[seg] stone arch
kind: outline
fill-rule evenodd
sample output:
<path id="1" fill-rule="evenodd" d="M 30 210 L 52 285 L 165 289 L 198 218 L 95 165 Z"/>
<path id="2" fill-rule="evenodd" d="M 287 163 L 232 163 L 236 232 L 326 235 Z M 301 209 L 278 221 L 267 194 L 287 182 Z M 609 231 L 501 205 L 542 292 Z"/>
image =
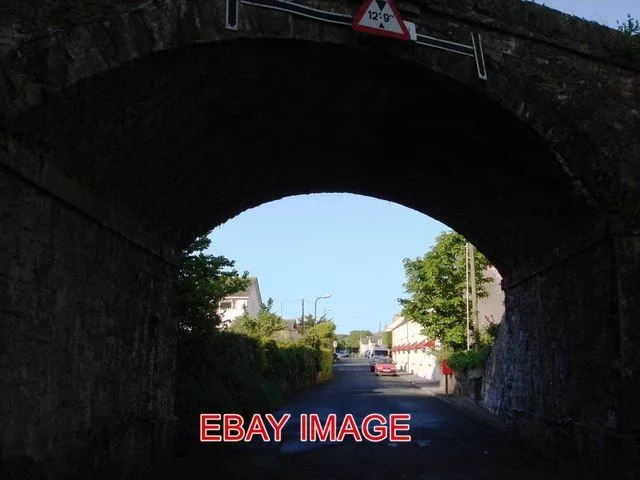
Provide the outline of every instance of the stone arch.
<path id="1" fill-rule="evenodd" d="M 457 80 L 418 56 L 394 51 L 395 45 L 367 48 L 320 42 L 261 38 L 206 43 L 160 51 L 81 80 L 51 96 L 47 101 L 10 120 L 5 130 L 16 147 L 28 146 L 24 155 L 33 157 L 34 170 L 45 171 L 53 189 L 71 182 L 80 201 L 104 221 L 115 222 L 119 229 L 157 249 L 176 240 L 184 244 L 194 231 L 201 231 L 249 207 L 283 196 L 310 191 L 339 191 L 343 189 L 374 196 L 389 195 L 390 199 L 437 217 L 477 240 L 501 268 L 514 269 L 523 263 L 511 254 L 492 252 L 497 240 L 485 241 L 471 230 L 462 218 L 445 211 L 444 203 L 474 206 L 473 196 L 485 196 L 497 218 L 511 222 L 510 236 L 530 260 L 596 227 L 603 218 L 593 200 L 539 132 L 558 119 L 533 116 L 533 104 L 512 114 L 499 103 L 510 103 L 517 92 L 505 88 L 498 103 L 475 76 L 474 62 L 466 62 Z M 232 206 L 227 202 L 221 215 L 220 198 L 208 200 L 209 218 L 186 220 L 186 212 L 149 214 L 147 202 L 158 203 L 157 195 L 176 195 L 179 191 L 161 187 L 163 178 L 182 179 L 169 157 L 211 156 L 210 164 L 228 169 L 222 175 L 233 175 L 231 169 L 243 164 L 261 170 L 250 182 L 263 180 L 270 164 L 260 161 L 261 154 L 273 161 L 290 155 L 305 159 L 296 164 L 328 165 L 327 157 L 335 158 L 333 168 L 351 164 L 384 183 L 391 180 L 381 171 L 397 161 L 409 171 L 424 161 L 435 175 L 431 181 L 423 170 L 426 197 L 435 196 L 425 205 L 407 193 L 417 185 L 405 189 L 358 181 L 352 187 L 328 171 L 318 172 L 300 189 L 281 180 L 297 166 L 284 165 L 274 172 L 270 191 Z M 456 175 L 475 193 L 455 199 L 454 190 L 440 191 L 444 177 Z M 275 130 L 258 141 L 263 151 L 243 152 L 262 128 Z M 162 220 L 177 219 L 191 228 L 176 232 Z M 134 222 L 117 214 L 119 205 L 136 214 Z M 148 239 L 152 224 L 160 227 L 159 242 Z M 82 165 L 88 157 L 96 167 L 96 177 Z M 139 179 L 149 174 L 149 192 Z M 382 135 L 375 147 L 368 139 Z M 154 139 L 171 138 L 170 146 Z M 506 212 L 515 206 L 527 213 Z M 518 202 L 509 202 L 509 194 L 518 196 Z M 526 152 L 519 148 L 523 142 L 531 147 Z M 307 135 L 306 143 L 295 141 Z M 521 234 L 532 229 L 539 233 Z"/>

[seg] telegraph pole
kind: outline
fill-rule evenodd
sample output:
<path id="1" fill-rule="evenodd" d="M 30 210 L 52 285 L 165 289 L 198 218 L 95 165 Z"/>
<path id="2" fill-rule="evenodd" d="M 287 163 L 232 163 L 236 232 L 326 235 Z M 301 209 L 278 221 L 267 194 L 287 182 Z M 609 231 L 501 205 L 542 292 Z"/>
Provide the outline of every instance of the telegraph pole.
<path id="1" fill-rule="evenodd" d="M 465 242 L 465 258 L 466 280 L 465 300 L 466 314 L 466 345 L 468 351 L 470 348 L 470 315 L 469 302 L 470 298 L 469 289 L 469 242 Z"/>
<path id="2" fill-rule="evenodd" d="M 304 299 L 301 300 L 302 307 L 302 311 L 301 328 L 301 334 L 304 335 Z"/>
<path id="3" fill-rule="evenodd" d="M 474 348 L 477 352 L 479 349 L 479 326 L 477 306 L 477 291 L 476 284 L 475 261 L 475 254 L 473 245 L 469 243 L 469 261 L 471 292 L 471 314 L 473 322 L 474 334 Z"/>

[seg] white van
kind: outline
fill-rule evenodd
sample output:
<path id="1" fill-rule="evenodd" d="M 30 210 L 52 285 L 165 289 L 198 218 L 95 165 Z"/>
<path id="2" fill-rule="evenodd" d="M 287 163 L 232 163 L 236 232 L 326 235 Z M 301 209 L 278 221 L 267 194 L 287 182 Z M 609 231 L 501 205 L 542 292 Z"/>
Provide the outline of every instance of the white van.
<path id="1" fill-rule="evenodd" d="M 370 358 L 383 356 L 389 356 L 389 350 L 387 347 L 379 346 L 375 346 L 370 353 L 369 359 Z"/>

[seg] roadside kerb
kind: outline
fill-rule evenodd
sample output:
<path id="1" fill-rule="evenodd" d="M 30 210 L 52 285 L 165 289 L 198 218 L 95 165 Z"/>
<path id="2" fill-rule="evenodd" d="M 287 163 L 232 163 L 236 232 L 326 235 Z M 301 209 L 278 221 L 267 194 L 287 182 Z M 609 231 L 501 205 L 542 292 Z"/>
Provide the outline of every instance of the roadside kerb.
<path id="1" fill-rule="evenodd" d="M 413 388 L 419 389 L 426 394 L 446 403 L 461 413 L 480 421 L 502 432 L 507 432 L 509 429 L 505 423 L 497 417 L 482 407 L 474 403 L 471 398 L 453 395 L 444 393 L 439 385 L 429 384 L 419 377 L 407 379 Z"/>

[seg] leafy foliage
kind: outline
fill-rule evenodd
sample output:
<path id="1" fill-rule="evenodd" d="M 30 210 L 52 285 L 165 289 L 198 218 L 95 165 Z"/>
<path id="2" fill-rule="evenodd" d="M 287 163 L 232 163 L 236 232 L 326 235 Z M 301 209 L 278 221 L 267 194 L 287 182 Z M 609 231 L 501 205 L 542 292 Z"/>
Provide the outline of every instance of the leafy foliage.
<path id="1" fill-rule="evenodd" d="M 482 348 L 477 351 L 475 350 L 465 350 L 454 352 L 446 356 L 446 361 L 453 370 L 458 371 L 465 372 L 470 369 L 479 368 L 483 368 L 490 352 L 490 348 Z"/>
<path id="2" fill-rule="evenodd" d="M 320 322 L 306 330 L 302 342 L 306 345 L 313 348 L 319 348 L 333 350 L 333 343 L 336 338 L 335 330 L 336 326 L 333 322 Z"/>
<path id="3" fill-rule="evenodd" d="M 341 351 L 343 350 L 347 350 L 347 343 L 348 335 L 346 334 L 337 334 L 336 337 L 338 343 L 337 350 Z"/>
<path id="4" fill-rule="evenodd" d="M 392 341 L 392 337 L 391 332 L 387 331 L 383 332 L 382 333 L 382 344 L 388 347 L 391 347 Z"/>
<path id="5" fill-rule="evenodd" d="M 323 348 L 329 335 L 336 328 L 320 324 L 306 343 L 279 345 L 271 338 L 276 331 L 286 328 L 280 317 L 270 312 L 273 303 L 271 299 L 261 308 L 257 319 L 250 319 L 247 314 L 242 316 L 238 327 L 243 334 L 216 329 L 220 319 L 215 312 L 222 297 L 247 288 L 249 281 L 246 274 L 238 276 L 236 270 L 229 270 L 235 263 L 227 259 L 202 253 L 211 243 L 206 237 L 200 237 L 184 251 L 184 262 L 179 275 L 179 316 L 176 401 L 176 414 L 178 421 L 178 445 L 185 451 L 197 445 L 200 412 L 233 412 L 245 415 L 272 410 L 280 405 L 285 395 L 331 375 L 331 352 Z"/>
<path id="6" fill-rule="evenodd" d="M 235 262 L 228 259 L 223 256 L 213 256 L 202 252 L 210 246 L 211 242 L 206 236 L 200 236 L 188 247 L 183 252 L 183 263 L 178 275 L 179 303 L 177 319 L 179 329 L 182 333 L 210 335 L 220 322 L 220 318 L 216 312 L 218 304 L 225 296 L 246 289 L 249 283 L 247 271 L 241 277 L 233 267 Z"/>
<path id="7" fill-rule="evenodd" d="M 360 346 L 360 339 L 369 336 L 373 335 L 371 331 L 365 330 L 353 330 L 349 332 L 349 333 L 345 341 L 346 348 L 353 352 L 358 351 Z"/>
<path id="8" fill-rule="evenodd" d="M 274 334 L 287 328 L 281 317 L 271 312 L 273 301 L 270 297 L 266 304 L 262 304 L 260 309 L 256 318 L 251 318 L 247 312 L 235 319 L 230 328 L 233 332 L 244 334 L 257 339 L 273 339 Z"/>
<path id="9" fill-rule="evenodd" d="M 334 322 L 320 322 L 306 330 L 300 343 L 315 351 L 316 368 L 320 376 L 319 380 L 330 378 L 332 370 L 333 358 L 333 343 L 336 338 Z"/>
<path id="10" fill-rule="evenodd" d="M 282 404 L 284 396 L 303 387 L 311 385 L 319 378 L 324 378 L 331 374 L 331 359 L 329 359 L 329 371 L 319 369 L 319 357 L 317 352 L 303 345 L 278 345 L 272 340 L 260 340 L 232 332 L 217 331 L 215 335 L 207 337 L 196 336 L 181 345 L 178 358 L 179 370 L 177 380 L 176 409 L 180 441 L 178 445 L 193 447 L 198 438 L 199 416 L 201 412 L 238 413 L 247 416 L 272 410 Z"/>
<path id="11" fill-rule="evenodd" d="M 628 14 L 626 19 L 623 23 L 617 22 L 618 26 L 618 31 L 622 32 L 623 51 L 622 53 L 627 57 L 632 59 L 640 55 L 640 21 L 632 17 Z"/>
<path id="12" fill-rule="evenodd" d="M 421 258 L 403 260 L 406 277 L 405 289 L 410 295 L 410 299 L 400 299 L 403 315 L 421 324 L 425 335 L 430 338 L 438 338 L 442 344 L 455 350 L 466 348 L 466 304 L 464 296 L 466 287 L 465 239 L 456 232 L 444 232 L 438 236 L 432 249 Z M 487 296 L 486 284 L 493 280 L 484 276 L 484 269 L 490 264 L 481 253 L 474 249 L 476 272 L 477 293 L 479 298 Z"/>
<path id="13" fill-rule="evenodd" d="M 499 330 L 499 323 L 492 322 L 487 326 L 480 332 L 480 344 L 482 348 L 482 346 L 491 347 L 494 343 L 497 338 Z"/>

